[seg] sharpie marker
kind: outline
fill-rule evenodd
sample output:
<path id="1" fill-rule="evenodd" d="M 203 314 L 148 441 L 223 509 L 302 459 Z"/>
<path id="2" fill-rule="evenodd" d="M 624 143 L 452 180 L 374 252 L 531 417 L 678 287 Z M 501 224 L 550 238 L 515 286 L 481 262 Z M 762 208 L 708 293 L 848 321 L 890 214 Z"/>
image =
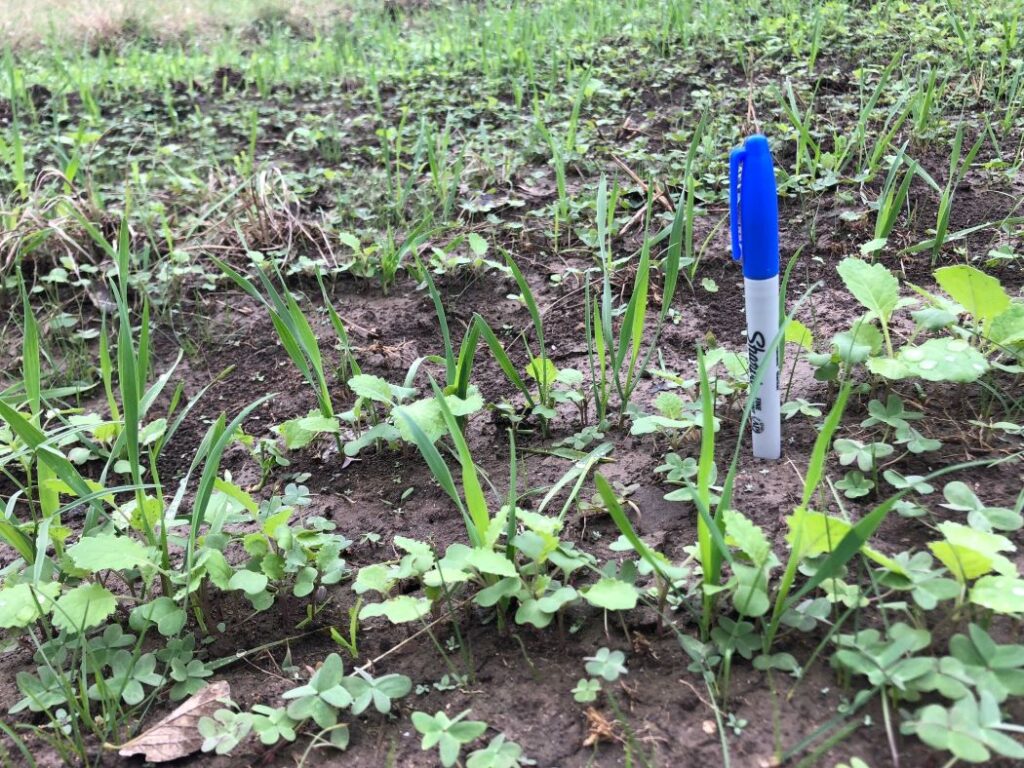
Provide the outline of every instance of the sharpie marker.
<path id="1" fill-rule="evenodd" d="M 750 416 L 754 457 L 778 460 L 781 452 L 781 426 L 778 355 L 767 355 L 766 351 L 779 332 L 779 250 L 777 193 L 772 159 L 767 139 L 760 134 L 748 138 L 742 147 L 735 148 L 730 154 L 730 215 L 733 259 L 741 261 L 744 278 L 749 377 L 752 382 L 761 369 L 765 369 L 758 391 L 748 393 L 754 400 Z"/>

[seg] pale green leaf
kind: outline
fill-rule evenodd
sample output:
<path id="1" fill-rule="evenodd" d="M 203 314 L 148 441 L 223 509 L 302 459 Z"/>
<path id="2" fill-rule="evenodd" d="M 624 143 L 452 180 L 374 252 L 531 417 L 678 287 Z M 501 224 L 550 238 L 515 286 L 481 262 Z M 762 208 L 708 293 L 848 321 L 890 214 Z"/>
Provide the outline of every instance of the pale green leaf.
<path id="1" fill-rule="evenodd" d="M 628 610 L 633 608 L 637 605 L 638 593 L 634 586 L 619 579 L 605 577 L 601 579 L 588 589 L 582 593 L 585 599 L 594 606 L 608 610 Z"/>
<path id="2" fill-rule="evenodd" d="M 74 588 L 58 599 L 54 607 L 53 620 L 54 626 L 73 634 L 100 624 L 116 610 L 116 599 L 112 592 L 97 583 L 87 583 Z"/>
<path id="3" fill-rule="evenodd" d="M 67 551 L 77 567 L 94 572 L 105 570 L 126 570 L 138 567 L 156 568 L 151 551 L 138 542 L 124 535 L 107 534 L 82 538 Z"/>
<path id="4" fill-rule="evenodd" d="M 419 620 L 430 613 L 432 606 L 431 600 L 424 598 L 417 598 L 410 595 L 401 595 L 379 603 L 371 603 L 364 606 L 359 613 L 360 620 L 381 616 L 385 616 L 393 623 L 405 623 Z"/>
<path id="5" fill-rule="evenodd" d="M 987 275 L 970 265 L 961 264 L 937 269 L 934 274 L 936 280 L 943 290 L 948 294 L 979 322 L 986 326 L 995 318 L 1008 309 L 1010 305 L 1010 299 L 997 278 Z"/>
<path id="6" fill-rule="evenodd" d="M 838 264 L 837 270 L 848 290 L 875 317 L 887 322 L 896 306 L 899 298 L 899 282 L 886 267 L 879 263 L 871 264 L 854 257 L 848 257 Z"/>

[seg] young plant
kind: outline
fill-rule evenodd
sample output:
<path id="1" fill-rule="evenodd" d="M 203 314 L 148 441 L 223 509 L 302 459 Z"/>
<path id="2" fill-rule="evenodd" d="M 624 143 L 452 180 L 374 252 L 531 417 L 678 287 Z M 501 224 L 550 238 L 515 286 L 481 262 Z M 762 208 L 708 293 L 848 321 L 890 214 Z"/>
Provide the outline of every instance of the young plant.
<path id="1" fill-rule="evenodd" d="M 917 163 L 905 155 L 905 144 L 896 154 L 884 181 L 879 197 L 873 205 L 876 211 L 874 238 L 861 246 L 861 255 L 873 255 L 887 246 L 889 236 L 896 224 L 899 215 L 907 199 L 911 182 L 919 170 Z M 900 181 L 899 171 L 903 164 L 907 166 Z"/>
<path id="2" fill-rule="evenodd" d="M 597 193 L 597 224 L 598 254 L 602 275 L 602 288 L 599 301 L 594 297 L 593 307 L 588 303 L 585 309 L 588 326 L 588 351 L 594 396 L 599 424 L 604 420 L 609 404 L 609 377 L 619 397 L 620 419 L 628 411 L 633 393 L 656 350 L 678 283 L 684 224 L 687 214 L 687 206 L 678 206 L 669 236 L 668 250 L 662 266 L 664 281 L 660 311 L 646 350 L 642 353 L 646 325 L 651 278 L 657 272 L 650 253 L 655 238 L 645 236 L 630 298 L 622 313 L 622 321 L 615 323 L 621 309 L 613 306 L 612 279 L 615 269 L 612 257 L 609 232 L 610 218 L 615 212 L 608 210 L 607 180 L 602 176 Z M 649 225 L 652 199 L 648 197 L 646 225 Z"/>
<path id="3" fill-rule="evenodd" d="M 262 293 L 249 279 L 236 271 L 225 262 L 215 259 L 215 263 L 237 286 L 263 306 L 269 313 L 275 330 L 289 358 L 315 393 L 325 426 L 333 425 L 336 432 L 337 423 L 326 377 L 319 343 L 307 319 L 292 294 L 285 287 L 281 292 L 261 270 L 258 277 L 263 288 Z M 340 437 L 335 436 L 339 451 L 341 448 Z M 284 284 L 279 271 L 277 277 Z"/>
<path id="4" fill-rule="evenodd" d="M 466 709 L 451 719 L 443 711 L 430 715 L 424 712 L 413 712 L 411 717 L 414 727 L 422 736 L 421 749 L 426 751 L 438 748 L 441 765 L 448 768 L 455 765 L 462 749 L 483 735 L 488 727 L 485 722 L 466 720 L 471 710 Z"/>

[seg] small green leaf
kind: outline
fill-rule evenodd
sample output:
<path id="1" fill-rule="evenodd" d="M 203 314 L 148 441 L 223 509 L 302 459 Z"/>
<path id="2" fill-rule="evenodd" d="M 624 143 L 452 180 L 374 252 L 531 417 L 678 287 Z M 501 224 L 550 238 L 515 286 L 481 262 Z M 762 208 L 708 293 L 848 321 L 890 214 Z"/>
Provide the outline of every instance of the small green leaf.
<path id="1" fill-rule="evenodd" d="M 228 590 L 240 590 L 249 595 L 254 595 L 262 592 L 266 589 L 269 582 L 268 577 L 264 574 L 246 570 L 239 570 L 232 575 L 228 583 Z"/>
<path id="2" fill-rule="evenodd" d="M 872 358 L 867 361 L 867 366 L 872 372 L 890 379 L 903 379 L 915 376 L 930 381 L 948 381 L 964 383 L 972 382 L 988 371 L 989 365 L 984 356 L 962 339 L 947 337 L 936 339 L 931 339 L 918 346 L 908 345 L 900 349 L 895 358 Z"/>
<path id="3" fill-rule="evenodd" d="M 518 575 L 515 566 L 507 557 L 492 550 L 480 548 L 475 548 L 466 555 L 465 562 L 482 573 L 506 577 L 514 577 Z"/>
<path id="4" fill-rule="evenodd" d="M 558 370 L 551 360 L 545 357 L 534 357 L 530 362 L 526 369 L 526 373 L 536 381 L 542 382 L 546 385 L 554 383 L 558 375 Z"/>
<path id="5" fill-rule="evenodd" d="M 591 657 L 585 657 L 585 668 L 588 674 L 596 677 L 600 677 L 609 682 L 613 682 L 628 672 L 625 663 L 625 654 L 618 650 L 613 651 L 603 646 Z"/>
<path id="6" fill-rule="evenodd" d="M 638 596 L 638 592 L 634 586 L 619 579 L 604 577 L 582 593 L 587 602 L 597 607 L 609 610 L 630 610 L 636 607 Z"/>
<path id="7" fill-rule="evenodd" d="M 971 589 L 969 595 L 970 602 L 998 613 L 1013 615 L 1024 614 L 1024 579 L 1015 576 L 1005 575 L 988 575 L 980 577 Z"/>
<path id="8" fill-rule="evenodd" d="M 473 232 L 468 235 L 467 240 L 471 251 L 478 257 L 483 257 L 488 252 L 488 244 L 486 240 L 477 233 Z"/>
<path id="9" fill-rule="evenodd" d="M 848 257 L 839 263 L 837 270 L 848 290 L 875 317 L 887 323 L 899 299 L 899 282 L 886 267 L 879 263 L 870 264 L 858 258 Z"/>
<path id="10" fill-rule="evenodd" d="M 37 620 L 41 615 L 39 608 L 43 613 L 47 613 L 53 608 L 53 600 L 60 592 L 60 585 L 56 582 L 47 582 L 36 585 L 23 583 L 0 590 L 0 628 L 25 627 Z"/>
<path id="11" fill-rule="evenodd" d="M 378 603 L 371 603 L 364 606 L 359 613 L 360 620 L 376 617 L 384 616 L 393 623 L 405 623 L 419 620 L 430 613 L 432 602 L 426 598 L 417 598 L 410 595 L 400 595 L 394 598 Z"/>
<path id="12" fill-rule="evenodd" d="M 1010 299 L 997 278 L 987 275 L 972 266 L 962 264 L 938 268 L 934 274 L 935 279 L 944 290 L 982 325 L 987 328 L 994 319 L 1010 307 Z"/>
<path id="13" fill-rule="evenodd" d="M 99 625 L 116 610 L 116 599 L 112 592 L 97 583 L 87 583 L 74 588 L 58 599 L 54 607 L 53 623 L 56 628 L 66 630 L 72 634 Z"/>
<path id="14" fill-rule="evenodd" d="M 67 551 L 77 567 L 93 572 L 104 570 L 125 570 L 145 566 L 155 569 L 151 551 L 133 539 L 125 535 L 107 534 L 84 537 Z"/>

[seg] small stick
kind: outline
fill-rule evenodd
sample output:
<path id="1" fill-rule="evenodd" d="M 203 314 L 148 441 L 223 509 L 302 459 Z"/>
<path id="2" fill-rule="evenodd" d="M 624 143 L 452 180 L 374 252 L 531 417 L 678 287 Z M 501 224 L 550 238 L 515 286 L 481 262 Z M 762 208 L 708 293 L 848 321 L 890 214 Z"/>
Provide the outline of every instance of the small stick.
<path id="1" fill-rule="evenodd" d="M 369 670 L 376 664 L 383 659 L 412 641 L 438 624 L 447 620 L 456 612 L 472 601 L 473 597 L 470 597 L 458 604 L 450 611 L 441 616 L 378 656 L 357 669 L 356 671 L 364 672 Z"/>
<path id="2" fill-rule="evenodd" d="M 648 185 L 630 168 L 619 158 L 613 154 L 612 158 L 619 167 L 623 169 L 638 186 L 645 195 L 648 193 Z M 669 213 L 675 213 L 675 208 L 671 201 L 658 186 L 655 186 L 655 197 Z"/>

